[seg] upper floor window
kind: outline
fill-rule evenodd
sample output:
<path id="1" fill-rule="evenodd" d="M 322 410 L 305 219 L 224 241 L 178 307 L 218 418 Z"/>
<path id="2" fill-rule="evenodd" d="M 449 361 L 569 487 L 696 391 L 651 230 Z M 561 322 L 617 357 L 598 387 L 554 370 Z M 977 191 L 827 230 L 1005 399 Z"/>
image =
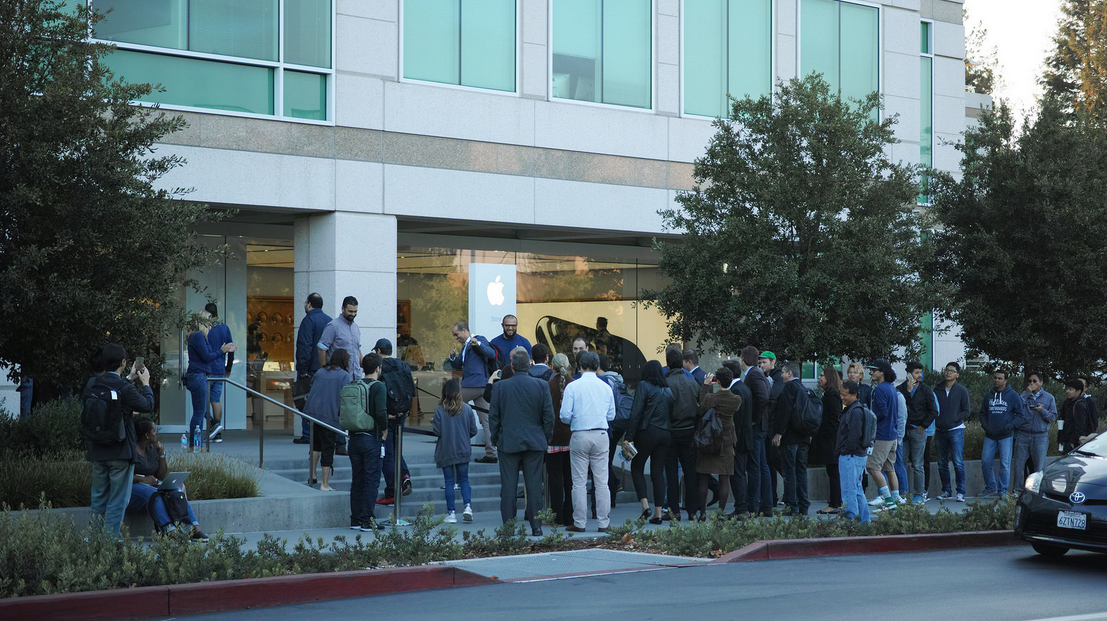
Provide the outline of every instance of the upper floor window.
<path id="1" fill-rule="evenodd" d="M 552 96 L 556 98 L 646 108 L 652 108 L 652 0 L 552 0 Z"/>
<path id="2" fill-rule="evenodd" d="M 94 8 L 108 15 L 94 27 L 94 36 L 117 43 L 117 51 L 104 59 L 109 69 L 131 83 L 144 82 L 163 85 L 164 92 L 152 92 L 142 101 L 188 107 L 317 120 L 327 120 L 332 58 L 332 0 L 93 0 Z"/>
<path id="3" fill-rule="evenodd" d="M 921 127 L 920 136 L 920 164 L 928 168 L 933 166 L 934 133 L 933 128 L 933 49 L 932 22 L 921 22 L 920 35 L 920 108 Z M 924 204 L 929 203 L 929 177 L 924 173 L 920 180 L 921 187 L 917 203 Z"/>
<path id="4" fill-rule="evenodd" d="M 456 85 L 515 92 L 516 86 L 516 0 L 405 0 L 403 6 L 403 77 Z"/>
<path id="5" fill-rule="evenodd" d="M 843 98 L 861 99 L 879 90 L 879 8 L 837 0 L 801 0 L 800 75 L 820 72 L 831 87 L 838 90 Z"/>
<path id="6" fill-rule="evenodd" d="M 683 113 L 715 117 L 727 116 L 729 109 L 727 94 L 739 99 L 748 96 L 755 98 L 771 93 L 772 79 L 771 0 L 688 0 L 684 2 L 683 19 Z"/>

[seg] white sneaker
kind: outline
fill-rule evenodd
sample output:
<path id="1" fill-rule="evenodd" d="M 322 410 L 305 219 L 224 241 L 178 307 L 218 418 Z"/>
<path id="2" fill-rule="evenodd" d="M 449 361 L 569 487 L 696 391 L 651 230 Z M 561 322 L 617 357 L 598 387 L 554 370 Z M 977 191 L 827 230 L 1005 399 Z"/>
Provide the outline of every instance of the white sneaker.
<path id="1" fill-rule="evenodd" d="M 209 435 L 209 440 L 215 438 L 220 432 L 224 430 L 224 426 L 221 421 L 211 432 Z"/>
<path id="2" fill-rule="evenodd" d="M 901 504 L 900 505 L 909 503 L 908 502 L 908 501 L 905 497 L 901 496 L 893 496 L 893 498 L 897 504 Z"/>
<path id="3" fill-rule="evenodd" d="M 454 511 L 451 511 L 446 514 L 445 523 L 452 524 L 457 523 L 456 515 Z"/>
<path id="4" fill-rule="evenodd" d="M 958 493 L 956 496 L 956 502 L 964 502 L 964 494 Z"/>
<path id="5" fill-rule="evenodd" d="M 878 495 L 873 499 L 868 502 L 869 507 L 874 507 L 883 505 L 885 501 L 883 496 Z"/>
<path id="6" fill-rule="evenodd" d="M 473 512 L 470 504 L 466 504 L 463 513 L 463 518 L 465 522 L 473 522 Z"/>

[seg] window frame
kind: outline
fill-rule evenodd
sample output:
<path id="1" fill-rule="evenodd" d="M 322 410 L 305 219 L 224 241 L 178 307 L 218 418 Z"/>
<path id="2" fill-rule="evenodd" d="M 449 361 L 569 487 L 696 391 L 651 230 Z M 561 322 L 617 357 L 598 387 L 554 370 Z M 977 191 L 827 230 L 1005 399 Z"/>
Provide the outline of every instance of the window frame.
<path id="1" fill-rule="evenodd" d="M 398 30 L 398 79 L 400 83 L 432 86 L 468 92 L 499 95 L 518 98 L 522 96 L 521 84 L 522 80 L 522 73 L 521 69 L 522 59 L 521 49 L 523 44 L 521 34 L 522 26 L 522 0 L 515 0 L 515 75 L 513 91 L 446 83 L 415 78 L 404 77 L 404 23 L 406 0 L 400 0 L 397 24 Z"/>
<path id="2" fill-rule="evenodd" d="M 649 0 L 650 6 L 651 27 L 650 32 L 650 50 L 651 54 L 650 65 L 651 80 L 650 91 L 650 104 L 649 108 L 599 102 L 592 102 L 552 96 L 553 76 L 553 58 L 554 38 L 553 17 L 554 3 L 558 0 L 547 0 L 547 62 L 546 101 L 553 103 L 564 103 L 604 109 L 630 111 L 638 113 L 653 114 L 657 113 L 657 75 L 658 71 L 657 54 L 657 0 Z M 600 54 L 603 55 L 602 38 Z"/>
<path id="3" fill-rule="evenodd" d="M 850 4 L 877 9 L 877 61 L 878 65 L 877 76 L 877 93 L 883 96 L 884 92 L 884 73 L 886 65 L 883 58 L 885 48 L 884 43 L 885 30 L 884 25 L 884 8 L 882 4 L 866 0 L 831 0 L 839 4 Z M 802 61 L 802 19 L 803 15 L 802 6 L 802 0 L 797 0 L 796 26 L 795 73 L 801 80 L 805 76 L 801 73 Z M 884 111 L 883 107 L 877 110 L 877 122 L 882 121 L 884 117 Z M 839 55 L 841 52 L 840 33 L 839 31 Z"/>
<path id="4" fill-rule="evenodd" d="M 926 58 L 931 59 L 930 76 L 930 92 L 931 162 L 929 166 L 933 167 L 934 153 L 937 141 L 934 126 L 934 114 L 936 101 L 934 76 L 935 72 L 935 63 L 934 36 L 935 23 L 933 19 L 921 18 L 919 24 L 929 24 L 927 31 L 928 40 L 927 45 L 928 53 L 919 52 L 919 59 Z M 919 195 L 916 199 L 916 205 L 926 207 L 931 205 L 930 196 L 920 187 Z M 925 121 L 922 117 L 921 111 L 922 95 L 920 91 L 920 124 L 919 147 L 919 165 L 923 166 L 922 155 L 922 125 Z M 917 198 L 924 196 L 924 193 L 928 200 L 921 202 Z M 920 81 L 921 77 L 921 61 L 920 63 Z"/>
<path id="5" fill-rule="evenodd" d="M 132 101 L 131 104 L 146 107 L 156 107 L 166 110 L 289 122 L 326 126 L 335 126 L 336 42 L 336 30 L 337 0 L 330 0 L 330 68 L 284 63 L 285 45 L 284 23 L 285 17 L 285 0 L 278 0 L 278 61 L 272 61 L 223 55 L 94 38 L 89 28 L 90 41 L 112 45 L 120 50 L 152 54 L 267 68 L 274 70 L 273 114 L 263 114 L 175 104 Z M 326 120 L 307 119 L 284 115 L 284 70 L 325 76 L 327 104 L 325 113 Z M 83 0 L 87 6 L 95 6 L 96 0 Z"/>
<path id="6" fill-rule="evenodd" d="M 680 0 L 679 16 L 678 23 L 680 41 L 679 52 L 679 70 L 680 78 L 679 117 L 684 118 L 713 121 L 717 117 L 713 117 L 685 112 L 685 87 L 686 73 L 684 69 L 685 65 L 685 5 L 688 0 Z M 777 72 L 776 44 L 777 40 L 777 18 L 778 0 L 770 0 L 770 29 L 769 38 L 770 78 L 769 93 L 770 99 L 775 101 Z M 723 118 L 727 118 L 729 111 L 725 109 Z M 726 53 L 729 55 L 729 48 Z"/>

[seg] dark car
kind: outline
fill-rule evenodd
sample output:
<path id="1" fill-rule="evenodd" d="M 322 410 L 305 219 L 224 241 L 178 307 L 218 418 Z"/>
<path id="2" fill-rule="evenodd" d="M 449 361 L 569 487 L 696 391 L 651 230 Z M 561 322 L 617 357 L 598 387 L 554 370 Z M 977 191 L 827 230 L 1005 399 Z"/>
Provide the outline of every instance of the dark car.
<path id="1" fill-rule="evenodd" d="M 1107 433 L 1087 442 L 1028 478 L 1025 491 L 1021 493 L 1016 507 L 1015 534 L 1031 544 L 1035 551 L 1043 555 L 1060 557 L 1070 549 L 1107 552 Z"/>

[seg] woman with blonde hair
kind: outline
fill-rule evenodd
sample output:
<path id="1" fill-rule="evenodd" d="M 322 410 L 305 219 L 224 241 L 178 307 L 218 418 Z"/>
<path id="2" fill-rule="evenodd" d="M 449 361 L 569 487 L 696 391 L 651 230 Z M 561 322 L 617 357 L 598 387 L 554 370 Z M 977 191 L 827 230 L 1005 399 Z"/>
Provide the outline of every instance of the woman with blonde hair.
<path id="1" fill-rule="evenodd" d="M 858 384 L 859 389 L 857 402 L 858 401 L 865 407 L 871 408 L 872 395 L 873 389 L 871 385 L 864 383 L 865 371 L 864 366 L 858 362 L 851 362 L 847 369 L 847 379 Z"/>
<path id="2" fill-rule="evenodd" d="M 554 414 L 554 430 L 549 443 L 546 458 L 546 468 L 551 508 L 555 515 L 556 525 L 567 526 L 572 524 L 573 509 L 571 496 L 572 480 L 569 446 L 572 432 L 569 425 L 562 422 L 559 415 L 565 386 L 573 380 L 571 376 L 572 370 L 568 357 L 563 353 L 557 353 L 549 363 L 555 374 L 548 381 L 552 399 Z"/>
<path id="3" fill-rule="evenodd" d="M 199 320 L 198 327 L 187 336 L 188 365 L 185 376 L 185 385 L 191 397 L 192 413 L 189 425 L 191 446 L 201 437 L 209 395 L 207 378 L 210 374 L 210 363 L 225 354 L 236 351 L 237 347 L 231 343 L 226 343 L 219 349 L 213 349 L 206 338 L 211 326 L 211 316 L 206 310 L 198 313 Z"/>
<path id="4" fill-rule="evenodd" d="M 456 523 L 455 502 L 455 473 L 457 484 L 460 488 L 464 505 L 463 520 L 470 523 L 473 519 L 471 488 L 468 477 L 468 466 L 471 455 L 471 439 L 477 432 L 475 417 L 471 407 L 462 401 L 460 383 L 457 378 L 451 378 L 443 384 L 441 400 L 433 415 L 432 428 L 433 432 L 439 439 L 435 447 L 434 455 L 436 466 L 442 470 L 445 484 L 446 523 Z"/>

